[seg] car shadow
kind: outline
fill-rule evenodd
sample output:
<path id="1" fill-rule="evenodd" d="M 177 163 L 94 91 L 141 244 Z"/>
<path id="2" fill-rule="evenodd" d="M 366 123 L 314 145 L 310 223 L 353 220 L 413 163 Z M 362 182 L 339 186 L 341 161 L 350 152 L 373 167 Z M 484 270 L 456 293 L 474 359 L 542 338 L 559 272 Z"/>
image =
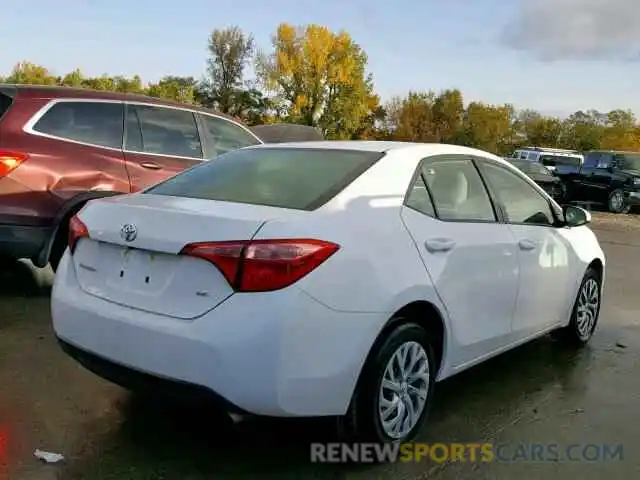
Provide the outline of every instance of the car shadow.
<path id="1" fill-rule="evenodd" d="M 375 464 L 320 464 L 311 462 L 311 443 L 338 442 L 334 421 L 330 419 L 287 420 L 254 418 L 236 424 L 204 407 L 195 407 L 125 396 L 119 405 L 121 418 L 117 425 L 86 425 L 87 431 L 103 431 L 101 436 L 86 441 L 91 447 L 81 446 L 71 455 L 60 479 L 81 479 L 100 470 L 104 476 L 92 476 L 97 480 L 103 478 L 191 478 L 342 478 L 349 473 L 375 474 Z M 545 337 L 482 364 L 441 383 L 438 388 L 426 427 L 422 429 L 416 441 L 429 443 L 488 440 L 487 428 L 499 428 L 501 419 L 492 417 L 500 412 L 526 409 L 530 395 L 557 386 L 574 389 L 580 384 L 591 363 L 589 348 L 578 352 L 562 347 L 551 337 Z"/>
<path id="2" fill-rule="evenodd" d="M 31 296 L 45 296 L 50 293 L 53 282 L 54 274 L 50 267 L 40 268 L 36 267 L 29 260 L 17 260 L 0 258 L 0 297 Z"/>

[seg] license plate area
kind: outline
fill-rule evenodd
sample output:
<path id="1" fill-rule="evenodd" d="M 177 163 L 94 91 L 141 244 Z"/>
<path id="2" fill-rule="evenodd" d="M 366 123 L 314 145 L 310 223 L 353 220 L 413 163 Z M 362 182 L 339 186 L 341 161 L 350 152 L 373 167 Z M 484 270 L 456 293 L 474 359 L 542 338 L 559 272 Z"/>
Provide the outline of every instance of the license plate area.
<path id="1" fill-rule="evenodd" d="M 138 292 L 151 293 L 163 291 L 171 281 L 176 262 L 175 255 L 172 255 L 150 251 L 125 247 L 115 247 L 113 252 L 105 256 L 109 263 L 108 269 L 107 282 L 110 287 Z"/>

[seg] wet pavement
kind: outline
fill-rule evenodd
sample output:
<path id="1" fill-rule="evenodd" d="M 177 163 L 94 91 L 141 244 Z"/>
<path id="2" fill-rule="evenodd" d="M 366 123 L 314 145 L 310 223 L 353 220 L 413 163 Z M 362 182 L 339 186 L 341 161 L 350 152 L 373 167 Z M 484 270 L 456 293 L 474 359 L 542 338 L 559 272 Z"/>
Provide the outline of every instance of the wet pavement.
<path id="1" fill-rule="evenodd" d="M 515 444 L 604 445 L 623 445 L 623 459 L 593 462 L 542 462 L 442 463 L 426 462 L 352 466 L 309 463 L 309 443 L 331 440 L 331 427 L 322 421 L 249 421 L 233 427 L 205 408 L 168 405 L 153 399 L 133 399 L 124 391 L 88 373 L 63 355 L 51 335 L 47 283 L 52 279 L 49 271 L 36 271 L 40 289 L 33 282 L 34 269 L 23 264 L 0 268 L 0 479 L 33 480 L 65 479 L 178 480 L 245 478 L 444 479 L 552 479 L 578 475 L 583 479 L 626 479 L 640 476 L 640 297 L 637 293 L 640 282 L 640 217 L 600 215 L 593 224 L 606 252 L 608 264 L 605 298 L 600 327 L 589 347 L 577 353 L 566 349 L 545 337 L 440 384 L 430 418 L 417 442 L 489 442 Z M 37 448 L 65 455 L 63 464 L 45 465 L 32 456 Z"/>

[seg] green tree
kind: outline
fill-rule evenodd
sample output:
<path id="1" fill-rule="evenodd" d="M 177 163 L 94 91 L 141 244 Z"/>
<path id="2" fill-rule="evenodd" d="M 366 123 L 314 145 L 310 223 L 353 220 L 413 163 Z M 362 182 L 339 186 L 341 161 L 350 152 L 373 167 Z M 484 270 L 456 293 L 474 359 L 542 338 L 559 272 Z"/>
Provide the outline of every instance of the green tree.
<path id="1" fill-rule="evenodd" d="M 57 85 L 57 78 L 48 71 L 45 67 L 29 62 L 23 61 L 14 66 L 10 75 L 3 80 L 7 83 L 20 84 L 51 85 Z"/>
<path id="2" fill-rule="evenodd" d="M 224 29 L 216 29 L 211 33 L 208 44 L 209 56 L 207 63 L 207 75 L 201 87 L 202 94 L 201 102 L 206 105 L 228 114 L 237 115 L 249 106 L 242 103 L 247 97 L 243 86 L 244 72 L 247 65 L 252 59 L 254 51 L 254 41 L 253 36 L 244 34 L 239 27 L 234 26 Z"/>
<path id="3" fill-rule="evenodd" d="M 166 99 L 182 103 L 192 104 L 196 103 L 195 99 L 198 86 L 198 82 L 192 77 L 164 76 L 159 82 L 148 85 L 145 93 L 150 96 Z"/>

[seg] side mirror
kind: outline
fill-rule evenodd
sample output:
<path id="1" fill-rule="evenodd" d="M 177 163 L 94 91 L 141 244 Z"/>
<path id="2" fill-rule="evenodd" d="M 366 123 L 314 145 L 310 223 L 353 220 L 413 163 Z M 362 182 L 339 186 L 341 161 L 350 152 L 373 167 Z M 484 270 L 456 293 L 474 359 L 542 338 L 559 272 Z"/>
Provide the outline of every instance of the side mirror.
<path id="1" fill-rule="evenodd" d="M 576 227 L 580 226 L 585 225 L 591 222 L 591 214 L 586 210 L 580 207 L 575 206 L 571 205 L 567 205 L 563 207 L 564 218 L 566 226 L 572 227 Z"/>

